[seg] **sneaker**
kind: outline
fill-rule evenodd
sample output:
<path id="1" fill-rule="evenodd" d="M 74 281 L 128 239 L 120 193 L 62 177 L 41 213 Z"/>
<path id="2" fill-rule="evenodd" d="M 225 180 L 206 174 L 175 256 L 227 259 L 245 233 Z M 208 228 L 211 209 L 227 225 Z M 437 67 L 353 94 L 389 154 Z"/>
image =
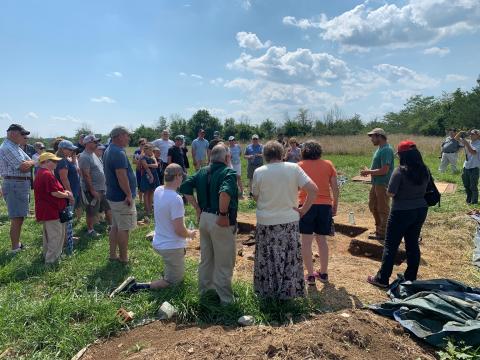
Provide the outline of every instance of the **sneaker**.
<path id="1" fill-rule="evenodd" d="M 10 251 L 10 252 L 12 255 L 16 255 L 19 252 L 23 250 L 25 250 L 25 246 L 21 243 L 20 243 L 19 247 Z"/>
<path id="2" fill-rule="evenodd" d="M 318 271 L 317 275 L 317 279 L 318 278 L 320 282 L 325 283 L 329 282 L 328 281 L 328 273 L 319 273 Z"/>
<path id="3" fill-rule="evenodd" d="M 308 286 L 315 286 L 315 280 L 316 280 L 314 275 L 307 275 L 305 278 L 307 282 Z"/>
<path id="4" fill-rule="evenodd" d="M 132 276 L 130 276 L 124 281 L 111 293 L 109 297 L 112 298 L 122 292 L 129 292 L 132 287 L 136 284 L 136 281 L 134 277 Z"/>
<path id="5" fill-rule="evenodd" d="M 368 235 L 368 239 L 372 240 L 376 240 L 383 241 L 385 240 L 385 235 L 380 235 L 377 233 L 371 233 Z"/>
<path id="6" fill-rule="evenodd" d="M 90 238 L 97 238 L 101 235 L 94 230 L 91 231 L 87 231 L 87 236 Z"/>

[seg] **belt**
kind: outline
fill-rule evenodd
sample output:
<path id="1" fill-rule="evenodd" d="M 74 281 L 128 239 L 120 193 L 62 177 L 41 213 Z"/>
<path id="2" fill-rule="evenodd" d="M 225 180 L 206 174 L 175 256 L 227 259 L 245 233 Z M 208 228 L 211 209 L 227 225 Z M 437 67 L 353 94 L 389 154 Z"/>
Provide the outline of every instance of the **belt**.
<path id="1" fill-rule="evenodd" d="M 21 180 L 28 181 L 32 179 L 29 177 L 12 176 L 11 176 L 3 176 L 3 179 L 10 180 Z"/>
<path id="2" fill-rule="evenodd" d="M 218 210 L 214 210 L 210 209 L 206 208 L 208 209 L 201 209 L 201 212 L 203 212 L 212 214 L 219 215 L 219 211 Z"/>

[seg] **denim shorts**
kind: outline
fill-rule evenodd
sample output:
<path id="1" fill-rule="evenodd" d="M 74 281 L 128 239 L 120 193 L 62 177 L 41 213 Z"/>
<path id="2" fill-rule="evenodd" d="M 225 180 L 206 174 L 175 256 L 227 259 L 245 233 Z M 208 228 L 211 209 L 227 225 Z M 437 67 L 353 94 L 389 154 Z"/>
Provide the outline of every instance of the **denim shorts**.
<path id="1" fill-rule="evenodd" d="M 310 235 L 314 233 L 318 235 L 330 235 L 332 226 L 332 205 L 314 204 L 306 214 L 300 219 L 299 228 L 301 234 Z"/>
<path id="2" fill-rule="evenodd" d="M 29 202 L 30 198 L 31 184 L 29 180 L 22 180 L 4 179 L 2 187 L 3 196 L 7 204 L 8 214 L 10 219 L 14 218 L 27 217 L 29 210 Z"/>

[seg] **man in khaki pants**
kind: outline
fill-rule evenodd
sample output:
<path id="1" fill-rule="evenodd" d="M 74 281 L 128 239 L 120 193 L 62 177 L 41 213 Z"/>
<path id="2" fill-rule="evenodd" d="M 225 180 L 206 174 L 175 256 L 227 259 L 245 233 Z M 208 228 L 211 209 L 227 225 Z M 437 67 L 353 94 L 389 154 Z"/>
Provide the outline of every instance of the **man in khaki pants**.
<path id="1" fill-rule="evenodd" d="M 370 169 L 366 168 L 360 172 L 361 176 L 366 176 L 370 175 L 372 180 L 372 186 L 369 197 L 369 208 L 374 217 L 376 226 L 375 233 L 371 233 L 367 238 L 371 239 L 384 241 L 385 237 L 387 222 L 390 210 L 390 201 L 386 191 L 394 166 L 394 154 L 393 150 L 387 141 L 387 136 L 384 130 L 380 128 L 374 128 L 368 135 L 373 145 L 378 147 L 373 156 L 372 163 Z"/>
<path id="2" fill-rule="evenodd" d="M 238 205 L 238 191 L 236 174 L 234 170 L 228 167 L 230 160 L 229 148 L 222 142 L 212 148 L 210 159 L 211 163 L 208 167 L 202 168 L 192 176 L 188 177 L 180 187 L 180 193 L 184 194 L 191 205 L 195 208 L 199 221 L 201 258 L 199 268 L 199 289 L 201 294 L 211 289 L 215 290 L 219 297 L 222 304 L 232 303 L 234 299 L 231 285 L 236 255 L 235 243 L 236 223 L 236 216 Z M 195 188 L 197 199 L 192 195 Z"/>

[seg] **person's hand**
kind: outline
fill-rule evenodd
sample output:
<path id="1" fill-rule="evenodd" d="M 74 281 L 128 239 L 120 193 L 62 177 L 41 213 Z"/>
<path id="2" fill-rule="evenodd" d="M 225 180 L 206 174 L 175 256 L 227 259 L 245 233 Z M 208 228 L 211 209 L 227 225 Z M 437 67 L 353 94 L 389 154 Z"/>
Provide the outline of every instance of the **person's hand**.
<path id="1" fill-rule="evenodd" d="M 197 231 L 198 230 L 188 230 L 188 234 L 189 234 L 188 236 L 190 239 L 194 239 L 196 237 Z"/>
<path id="2" fill-rule="evenodd" d="M 131 195 L 127 195 L 124 201 L 125 201 L 126 205 L 130 207 L 130 205 L 131 207 L 133 203 L 133 199 Z"/>
<path id="3" fill-rule="evenodd" d="M 337 205 L 334 205 L 332 209 L 332 217 L 335 217 L 337 214 Z"/>
<path id="4" fill-rule="evenodd" d="M 301 219 L 306 213 L 305 209 L 306 210 L 303 206 L 298 208 L 296 207 L 292 208 L 299 213 Z"/>
<path id="5" fill-rule="evenodd" d="M 22 172 L 28 172 L 32 166 L 33 167 L 35 165 L 33 160 L 28 160 L 30 161 L 26 161 L 22 162 L 20 166 L 19 165 L 19 170 Z"/>
<path id="6" fill-rule="evenodd" d="M 364 169 L 360 171 L 360 175 L 365 177 L 369 175 L 370 175 L 370 171 L 369 169 L 365 167 Z"/>
<path id="7" fill-rule="evenodd" d="M 228 227 L 230 226 L 229 217 L 227 216 L 218 216 L 216 223 L 218 226 L 223 227 Z"/>
<path id="8" fill-rule="evenodd" d="M 69 201 L 70 205 L 73 205 L 75 200 L 72 193 L 73 192 L 67 191 L 66 190 L 67 198 Z"/>

